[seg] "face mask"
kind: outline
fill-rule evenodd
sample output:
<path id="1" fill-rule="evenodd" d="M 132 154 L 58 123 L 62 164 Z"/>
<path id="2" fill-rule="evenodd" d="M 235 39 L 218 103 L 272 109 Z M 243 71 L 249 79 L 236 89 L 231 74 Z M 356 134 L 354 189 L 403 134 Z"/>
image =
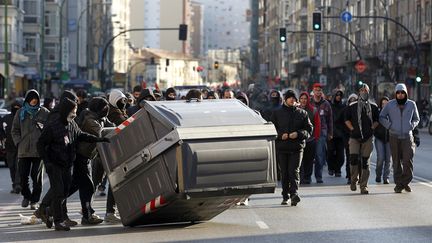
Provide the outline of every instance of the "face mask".
<path id="1" fill-rule="evenodd" d="M 361 92 L 360 97 L 363 101 L 367 101 L 369 97 L 369 94 L 367 93 L 362 93 Z"/>
<path id="2" fill-rule="evenodd" d="M 119 100 L 117 103 L 117 107 L 121 110 L 123 110 L 125 108 L 126 104 L 127 103 L 123 100 Z"/>
<path id="3" fill-rule="evenodd" d="M 407 99 L 408 98 L 403 98 L 405 99 L 396 99 L 399 106 L 400 105 L 404 105 L 406 103 Z"/>
<path id="4" fill-rule="evenodd" d="M 77 116 L 75 111 L 73 111 L 69 113 L 67 117 L 67 121 L 70 122 Z"/>

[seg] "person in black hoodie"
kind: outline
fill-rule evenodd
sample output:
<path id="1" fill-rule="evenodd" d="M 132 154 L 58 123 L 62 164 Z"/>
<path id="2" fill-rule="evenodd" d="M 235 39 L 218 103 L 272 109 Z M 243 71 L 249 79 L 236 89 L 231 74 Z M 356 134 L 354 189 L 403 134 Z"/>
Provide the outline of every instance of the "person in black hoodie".
<path id="1" fill-rule="evenodd" d="M 176 90 L 172 87 L 171 87 L 167 89 L 165 93 L 165 100 L 169 101 L 174 100 L 176 100 L 177 94 Z"/>
<path id="2" fill-rule="evenodd" d="M 135 106 L 132 106 L 126 111 L 128 116 L 131 116 L 137 112 L 143 107 L 144 107 L 144 100 L 149 101 L 156 101 L 156 99 L 151 89 L 146 88 L 141 91 L 139 98 L 138 98 L 136 103 Z M 113 121 L 112 121 L 112 122 L 116 123 Z"/>
<path id="3" fill-rule="evenodd" d="M 101 138 L 82 132 L 73 120 L 76 116 L 77 108 L 77 103 L 65 97 L 61 102 L 58 109 L 59 115 L 59 119 L 52 121 L 45 125 L 41 135 L 37 143 L 37 148 L 40 155 L 43 159 L 45 163 L 46 169 L 50 182 L 50 189 L 54 195 L 50 206 L 52 210 L 55 226 L 55 230 L 60 230 L 67 231 L 71 228 L 64 223 L 63 202 L 67 197 L 71 180 L 71 168 L 76 156 L 76 144 L 78 141 L 97 142 L 109 142 L 108 138 Z M 47 218 L 46 224 L 48 228 L 51 228 L 53 222 Z"/>
<path id="4" fill-rule="evenodd" d="M 376 165 L 376 182 L 379 183 L 381 182 L 381 176 L 384 184 L 389 184 L 390 167 L 391 159 L 391 152 L 389 140 L 389 133 L 387 129 L 380 123 L 376 129 L 374 130 L 375 142 L 376 154 L 377 158 Z M 384 96 L 380 100 L 378 108 L 380 113 L 383 108 L 389 101 L 389 97 Z"/>
<path id="5" fill-rule="evenodd" d="M 341 90 L 337 90 L 332 98 L 331 105 L 333 117 L 333 135 L 332 139 L 327 141 L 328 148 L 327 149 L 327 153 L 328 173 L 332 176 L 341 177 L 341 169 L 344 163 L 345 159 L 344 148 L 345 140 L 344 127 L 345 129 L 344 117 L 344 113 L 346 105 L 342 101 L 343 97 L 343 93 Z"/>
<path id="6" fill-rule="evenodd" d="M 14 117 L 16 113 L 22 106 L 19 102 L 15 101 L 15 102 L 11 104 L 11 113 L 2 118 L 0 129 L 2 136 L 5 140 L 6 160 L 10 171 L 10 175 L 12 183 L 12 189 L 10 193 L 20 194 L 21 190 L 20 179 L 20 175 L 18 167 L 18 163 L 17 154 L 18 150 L 16 145 L 14 144 L 13 139 L 11 133 L 12 124 Z"/>
<path id="7" fill-rule="evenodd" d="M 313 130 L 313 126 L 306 111 L 295 106 L 297 99 L 295 92 L 289 89 L 284 96 L 284 103 L 281 108 L 273 112 L 270 120 L 273 122 L 277 131 L 276 147 L 276 151 L 278 154 L 278 162 L 281 169 L 282 181 L 282 194 L 283 198 L 282 205 L 287 205 L 288 198 L 291 198 L 291 205 L 295 207 L 300 200 L 297 192 L 300 178 L 299 171 L 306 139 L 310 137 Z"/>

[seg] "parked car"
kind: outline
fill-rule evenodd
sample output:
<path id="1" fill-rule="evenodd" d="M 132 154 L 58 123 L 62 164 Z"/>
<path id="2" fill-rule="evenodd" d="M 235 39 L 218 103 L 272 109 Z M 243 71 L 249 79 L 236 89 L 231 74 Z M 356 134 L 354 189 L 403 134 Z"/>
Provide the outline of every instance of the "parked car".
<path id="1" fill-rule="evenodd" d="M 429 122 L 428 129 L 429 134 L 432 135 L 432 113 L 429 118 Z"/>
<path id="2" fill-rule="evenodd" d="M 6 154 L 4 139 L 0 139 L 0 166 L 4 166 L 7 167 Z M 1 121 L 3 117 L 11 113 L 11 112 L 5 109 L 0 108 L 0 121 Z M 5 126 L 2 121 L 0 124 L 2 127 L 3 125 L 3 130 Z"/>

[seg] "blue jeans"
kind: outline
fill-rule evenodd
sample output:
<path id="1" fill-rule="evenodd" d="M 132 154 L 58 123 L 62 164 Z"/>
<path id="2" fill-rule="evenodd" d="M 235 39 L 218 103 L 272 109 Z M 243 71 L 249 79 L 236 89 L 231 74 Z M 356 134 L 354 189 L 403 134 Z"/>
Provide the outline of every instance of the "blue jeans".
<path id="1" fill-rule="evenodd" d="M 382 175 L 383 180 L 388 179 L 389 177 L 390 171 L 391 155 L 390 144 L 389 142 L 385 143 L 381 140 L 377 138 L 375 138 L 375 145 L 377 157 L 376 168 L 376 177 L 380 179 Z"/>
<path id="2" fill-rule="evenodd" d="M 327 135 L 323 135 L 323 133 L 318 140 L 316 146 L 316 156 L 314 169 L 315 171 L 315 177 L 317 181 L 320 180 L 322 180 L 322 173 L 323 167 L 326 161 L 326 155 Z"/>

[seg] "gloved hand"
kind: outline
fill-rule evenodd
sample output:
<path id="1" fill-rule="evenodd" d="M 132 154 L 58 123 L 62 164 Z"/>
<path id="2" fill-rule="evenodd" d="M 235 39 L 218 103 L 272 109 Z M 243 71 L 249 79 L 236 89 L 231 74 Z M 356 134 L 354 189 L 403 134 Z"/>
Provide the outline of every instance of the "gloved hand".
<path id="1" fill-rule="evenodd" d="M 107 137 L 102 137 L 100 138 L 99 138 L 98 142 L 103 142 L 110 143 L 110 139 Z"/>
<path id="2" fill-rule="evenodd" d="M 414 136 L 414 142 L 416 145 L 416 147 L 419 147 L 420 145 L 420 138 L 418 136 Z"/>

